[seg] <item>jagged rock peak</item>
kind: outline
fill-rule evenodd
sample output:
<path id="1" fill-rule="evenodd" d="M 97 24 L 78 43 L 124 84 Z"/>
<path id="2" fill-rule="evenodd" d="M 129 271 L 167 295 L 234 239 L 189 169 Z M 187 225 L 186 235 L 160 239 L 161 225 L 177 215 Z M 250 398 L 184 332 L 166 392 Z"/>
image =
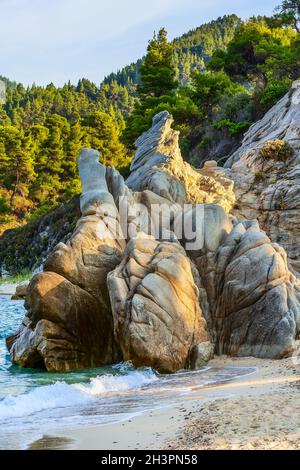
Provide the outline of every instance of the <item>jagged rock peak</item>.
<path id="1" fill-rule="evenodd" d="M 126 182 L 129 188 L 135 191 L 151 190 L 158 195 L 164 197 L 169 200 L 180 204 L 187 203 L 213 203 L 221 205 L 226 212 L 230 211 L 234 203 L 233 182 L 229 179 L 221 171 L 213 175 L 206 170 L 196 170 L 188 163 L 183 160 L 179 145 L 179 132 L 172 129 L 173 118 L 166 110 L 154 116 L 151 128 L 140 136 L 135 143 L 137 150 L 131 164 L 131 173 Z"/>

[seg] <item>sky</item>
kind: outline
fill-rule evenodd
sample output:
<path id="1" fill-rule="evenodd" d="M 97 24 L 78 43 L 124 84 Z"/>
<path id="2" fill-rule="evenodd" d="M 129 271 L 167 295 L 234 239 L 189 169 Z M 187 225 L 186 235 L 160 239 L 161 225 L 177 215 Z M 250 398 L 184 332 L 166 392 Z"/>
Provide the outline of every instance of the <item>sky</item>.
<path id="1" fill-rule="evenodd" d="M 148 41 L 161 26 L 166 27 L 170 40 L 202 24 L 225 14 L 234 13 L 243 18 L 260 14 L 270 15 L 281 0 L 194 0 L 50 0 L 0 0 L 0 74 L 25 85 L 35 83 L 43 86 L 51 82 L 57 85 L 61 85 L 69 80 L 73 83 L 84 77 L 99 84 L 106 75 L 123 67 L 144 55 Z"/>

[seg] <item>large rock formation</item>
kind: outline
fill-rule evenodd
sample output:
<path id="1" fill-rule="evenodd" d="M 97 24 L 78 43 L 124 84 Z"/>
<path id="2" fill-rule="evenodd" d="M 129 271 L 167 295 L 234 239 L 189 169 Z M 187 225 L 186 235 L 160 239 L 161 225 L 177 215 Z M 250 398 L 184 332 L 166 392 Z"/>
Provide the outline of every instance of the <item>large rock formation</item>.
<path id="1" fill-rule="evenodd" d="M 150 366 L 164 372 L 172 372 L 189 366 L 192 362 L 201 364 L 201 343 L 205 343 L 206 348 L 209 337 L 206 328 L 206 323 L 202 315 L 199 302 L 199 292 L 194 280 L 191 262 L 178 242 L 159 242 L 153 238 L 141 233 L 137 239 L 131 240 L 127 246 L 122 262 L 108 277 L 108 283 L 113 310 L 116 338 L 121 347 L 125 360 L 131 360 L 136 366 L 145 365 Z"/>
<path id="2" fill-rule="evenodd" d="M 229 214 L 234 202 L 233 183 L 227 178 L 235 169 L 224 170 L 209 161 L 200 172 L 182 161 L 178 144 L 178 133 L 171 129 L 172 118 L 166 111 L 154 117 L 152 128 L 137 140 L 137 152 L 132 163 L 132 172 L 126 183 L 116 169 L 103 167 L 99 162 L 99 153 L 85 149 L 79 157 L 79 168 L 83 189 L 81 200 L 82 215 L 70 240 L 59 244 L 46 260 L 44 271 L 33 278 L 29 286 L 26 302 L 27 314 L 19 331 L 7 341 L 13 361 L 24 366 L 44 366 L 49 370 L 62 370 L 107 364 L 121 359 L 130 360 L 137 366 L 147 365 L 164 372 L 172 372 L 185 367 L 197 367 L 209 359 L 213 349 L 218 353 L 278 358 L 290 355 L 300 334 L 300 282 L 289 270 L 285 251 L 277 244 L 271 242 L 256 221 L 242 220 Z M 295 159 L 289 146 L 282 143 L 279 150 L 280 158 Z M 188 223 L 193 231 L 186 233 L 185 228 Z M 162 206 L 170 211 L 160 212 Z"/>
<path id="3" fill-rule="evenodd" d="M 257 221 L 247 221 L 236 224 L 233 230 L 227 237 L 217 252 L 217 293 L 216 308 L 213 314 L 216 327 L 216 352 L 222 354 L 276 358 L 284 357 L 292 353 L 295 347 L 295 340 L 300 330 L 300 284 L 289 270 L 287 264 L 287 257 L 285 251 L 275 243 L 271 243 L 268 237 L 259 228 Z"/>
<path id="4" fill-rule="evenodd" d="M 140 136 L 135 143 L 137 150 L 131 164 L 131 173 L 126 182 L 128 187 L 136 191 L 147 189 L 173 202 L 181 204 L 186 203 L 215 203 L 221 205 L 228 213 L 231 209 L 235 200 L 232 181 L 219 174 L 211 176 L 206 173 L 202 174 L 201 170 L 195 170 L 188 163 L 183 161 L 178 143 L 179 132 L 172 129 L 173 118 L 168 112 L 164 111 L 154 116 L 152 127 Z"/>
<path id="5" fill-rule="evenodd" d="M 92 150 L 85 150 L 80 154 L 78 163 L 83 189 L 81 200 L 82 215 L 71 238 L 66 244 L 60 243 L 45 261 L 44 272 L 34 276 L 30 283 L 25 305 L 28 311 L 20 329 L 14 337 L 9 338 L 7 342 L 13 362 L 26 367 L 45 367 L 49 370 L 59 371 L 87 367 L 97 366 L 114 362 L 120 357 L 113 333 L 113 325 L 108 291 L 106 284 L 107 275 L 121 260 L 124 242 L 116 237 L 115 232 L 118 228 L 118 213 L 112 197 L 107 188 L 104 168 L 99 162 L 99 153 Z"/>
<path id="6" fill-rule="evenodd" d="M 278 244 L 272 243 L 265 233 L 260 230 L 257 221 L 234 221 L 234 227 L 230 232 L 227 218 L 221 215 L 220 210 L 215 211 L 209 216 L 215 218 L 218 213 L 218 222 L 215 226 L 215 232 L 212 238 L 207 233 L 210 244 L 205 243 L 200 253 L 189 253 L 193 258 L 198 269 L 203 286 L 206 292 L 209 305 L 205 317 L 216 346 L 216 353 L 237 356 L 250 356 L 274 358 L 280 358 L 291 354 L 295 347 L 295 339 L 299 336 L 300 326 L 300 283 L 288 269 L 286 253 Z"/>
<path id="7" fill-rule="evenodd" d="M 290 265 L 296 274 L 300 275 L 300 237 L 299 222 L 300 200 L 300 81 L 296 81 L 289 92 L 258 122 L 251 127 L 245 135 L 242 145 L 229 159 L 226 163 L 227 170 L 226 175 L 234 181 L 235 185 L 236 205 L 233 213 L 240 219 L 257 219 L 262 229 L 266 231 L 273 242 L 277 242 L 287 251 Z"/>

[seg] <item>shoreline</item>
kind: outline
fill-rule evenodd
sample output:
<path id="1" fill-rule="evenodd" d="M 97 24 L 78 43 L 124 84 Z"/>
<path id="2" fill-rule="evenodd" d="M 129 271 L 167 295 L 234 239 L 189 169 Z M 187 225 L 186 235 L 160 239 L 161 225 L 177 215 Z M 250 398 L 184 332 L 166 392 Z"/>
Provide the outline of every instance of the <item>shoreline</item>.
<path id="1" fill-rule="evenodd" d="M 293 365 L 291 358 L 280 360 L 270 360 L 251 358 L 229 358 L 220 356 L 213 359 L 208 365 L 215 367 L 256 367 L 254 372 L 225 383 L 202 386 L 195 386 L 184 396 L 180 396 L 178 403 L 159 409 L 153 409 L 121 422 L 76 429 L 69 428 L 52 436 L 44 436 L 28 445 L 26 449 L 50 449 L 109 450 L 152 450 L 241 449 L 261 449 L 300 448 L 300 367 Z"/>
<path id="2" fill-rule="evenodd" d="M 4 282 L 0 283 L 0 296 L 2 295 L 11 296 L 15 294 L 16 288 L 20 283 L 13 283 L 7 282 Z"/>

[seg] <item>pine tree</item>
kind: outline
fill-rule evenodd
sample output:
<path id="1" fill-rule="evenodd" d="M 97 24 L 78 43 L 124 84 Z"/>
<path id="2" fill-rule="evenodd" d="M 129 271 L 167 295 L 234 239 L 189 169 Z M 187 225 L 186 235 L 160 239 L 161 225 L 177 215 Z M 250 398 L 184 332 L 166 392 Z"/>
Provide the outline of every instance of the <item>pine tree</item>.
<path id="1" fill-rule="evenodd" d="M 135 105 L 133 112 L 126 121 L 126 128 L 123 134 L 123 138 L 128 144 L 132 144 L 139 135 L 150 127 L 152 118 L 158 111 L 169 108 L 174 104 L 176 97 L 176 88 L 178 84 L 176 77 L 176 70 L 173 58 L 173 45 L 167 42 L 167 33 L 165 29 L 161 28 L 158 34 L 154 34 L 153 38 L 149 42 L 147 53 L 143 62 L 140 66 L 141 83 L 137 88 L 139 101 Z"/>
<path id="2" fill-rule="evenodd" d="M 289 25 L 293 26 L 297 33 L 300 33 L 300 0 L 284 0 L 281 5 L 276 8 L 276 10 L 278 13 L 277 17 L 281 18 L 282 24 Z"/>
<path id="3" fill-rule="evenodd" d="M 33 191 L 34 197 L 41 202 L 48 198 L 52 198 L 53 202 L 57 200 L 60 194 L 63 189 L 61 180 L 61 176 L 63 172 L 64 154 L 64 139 L 69 135 L 70 129 L 69 124 L 65 118 L 54 114 L 49 118 L 47 119 L 45 124 L 49 131 L 48 137 L 42 144 L 40 153 L 37 160 L 36 170 L 39 176 L 36 181 L 35 187 Z"/>
<path id="4" fill-rule="evenodd" d="M 32 142 L 29 136 L 25 136 L 24 131 L 20 131 L 11 126 L 0 127 L 0 140 L 1 144 L 0 148 L 1 170 L 1 177 L 2 183 L 10 192 L 10 199 L 9 203 L 12 210 L 16 210 L 15 203 L 15 198 L 18 196 L 24 200 L 24 206 L 27 205 L 25 201 L 29 192 L 29 187 L 35 176 L 34 167 L 34 162 L 32 148 Z"/>
<path id="5" fill-rule="evenodd" d="M 95 148 L 100 152 L 100 157 L 103 164 L 113 166 L 117 168 L 122 168 L 128 164 L 126 149 L 119 139 L 120 132 L 115 122 L 111 116 L 106 113 L 100 112 L 95 112 L 95 113 L 83 121 L 83 128 L 84 136 L 83 138 L 84 146 Z"/>
<path id="6" fill-rule="evenodd" d="M 149 96 L 157 98 L 174 92 L 178 84 L 175 78 L 176 76 L 176 69 L 173 60 L 173 45 L 167 42 L 167 33 L 165 29 L 161 28 L 156 36 L 154 32 L 154 37 L 149 42 L 146 57 L 140 67 L 141 83 L 138 87 L 138 94 L 142 104 Z"/>

